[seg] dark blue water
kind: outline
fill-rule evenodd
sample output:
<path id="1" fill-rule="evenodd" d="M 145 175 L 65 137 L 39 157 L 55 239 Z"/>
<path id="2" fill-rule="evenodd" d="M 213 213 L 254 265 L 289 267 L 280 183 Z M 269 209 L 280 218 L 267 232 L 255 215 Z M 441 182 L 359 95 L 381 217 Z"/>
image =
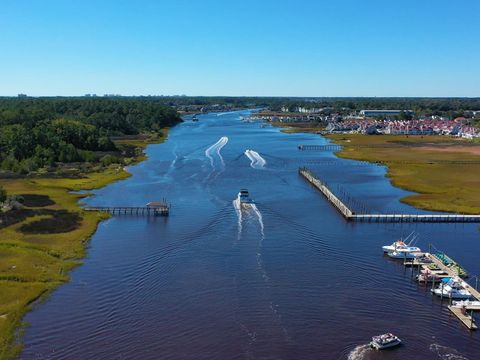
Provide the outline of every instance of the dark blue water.
<path id="1" fill-rule="evenodd" d="M 83 265 L 72 272 L 70 283 L 58 288 L 48 300 L 25 317 L 31 325 L 26 332 L 23 359 L 347 359 L 480 359 L 480 339 L 477 333 L 470 333 L 447 311 L 447 303 L 431 296 L 429 289 L 416 284 L 409 269 L 383 255 L 380 247 L 416 230 L 421 236 L 417 245 L 426 249 L 430 243 L 445 251 L 473 273 L 480 273 L 478 225 L 347 223 L 323 197 L 297 174 L 298 167 L 306 164 L 335 189 L 338 185 L 353 198 L 373 211 L 422 212 L 398 202 L 409 193 L 391 186 L 382 167 L 338 159 L 330 152 L 298 151 L 297 144 L 323 144 L 328 142 L 318 135 L 281 133 L 278 129 L 240 121 L 241 112 L 202 115 L 199 122 L 186 122 L 172 129 L 166 143 L 147 147 L 148 160 L 130 168 L 132 177 L 97 191 L 86 202 L 93 205 L 139 205 L 166 197 L 173 204 L 170 218 L 118 216 L 102 223 L 92 239 Z M 404 340 L 404 345 L 392 351 L 378 353 L 364 347 L 372 335 L 392 331 Z M 248 188 L 257 208 L 237 213 L 231 203 L 242 186 Z M 258 152 L 267 164 L 253 166 L 244 153 L 247 148 Z"/>

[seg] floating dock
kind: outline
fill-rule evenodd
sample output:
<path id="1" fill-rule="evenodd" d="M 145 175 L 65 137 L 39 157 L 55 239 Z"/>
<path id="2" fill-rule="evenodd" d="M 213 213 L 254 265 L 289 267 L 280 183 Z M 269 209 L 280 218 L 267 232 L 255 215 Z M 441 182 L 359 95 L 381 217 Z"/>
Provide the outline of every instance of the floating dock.
<path id="1" fill-rule="evenodd" d="M 468 329 L 473 330 L 477 329 L 473 316 L 473 311 L 479 311 L 480 307 L 475 303 L 468 303 L 460 307 L 452 305 L 449 305 L 448 308 L 452 314 L 456 316 Z M 447 274 L 451 277 L 455 277 L 459 276 L 458 271 L 454 268 L 452 268 L 446 265 L 439 259 L 434 255 L 430 253 L 425 253 L 425 256 L 429 259 L 442 271 Z M 464 281 L 464 287 L 471 293 L 473 298 L 475 298 L 475 301 L 480 301 L 480 292 L 469 284 Z M 467 311 L 470 311 L 470 314 L 467 314 Z M 435 283 L 434 281 L 432 287 L 433 287 Z"/>
<path id="2" fill-rule="evenodd" d="M 168 216 L 170 211 L 170 206 L 165 200 L 160 202 L 150 202 L 143 206 L 89 206 L 82 208 L 86 211 L 94 211 L 107 212 L 114 215 L 129 215 L 164 216 Z"/>
<path id="3" fill-rule="evenodd" d="M 477 326 L 474 321 L 473 314 L 469 314 L 462 312 L 462 308 L 450 305 L 449 304 L 448 308 L 468 329 L 473 330 L 477 330 Z"/>
<path id="4" fill-rule="evenodd" d="M 404 260 L 404 266 L 412 268 L 412 278 L 414 269 L 416 266 L 418 269 L 418 274 L 422 274 L 426 275 L 425 270 L 428 270 L 429 274 L 435 276 L 426 280 L 421 281 L 417 279 L 418 283 L 424 283 L 427 287 L 427 283 L 431 283 L 432 291 L 439 283 L 440 285 L 443 278 L 448 278 L 459 277 L 459 265 L 455 266 L 448 266 L 440 259 L 436 255 L 429 252 L 421 252 L 419 257 L 412 260 Z M 445 296 L 439 298 L 444 299 L 449 301 L 448 310 L 455 316 L 470 330 L 477 330 L 477 326 L 475 322 L 474 315 L 474 311 L 480 311 L 480 293 L 477 289 L 478 285 L 478 277 L 475 288 L 463 280 L 462 286 L 471 293 L 471 297 L 475 300 L 453 300 L 451 297 Z M 438 269 L 431 269 L 432 264 Z"/>
<path id="5" fill-rule="evenodd" d="M 480 215 L 456 214 L 356 214 L 354 210 L 351 209 L 328 188 L 328 186 L 317 177 L 307 168 L 305 167 L 299 169 L 299 174 L 302 176 L 316 188 L 325 195 L 325 196 L 335 207 L 347 221 L 368 222 L 411 222 L 434 223 L 475 223 L 480 222 Z"/>

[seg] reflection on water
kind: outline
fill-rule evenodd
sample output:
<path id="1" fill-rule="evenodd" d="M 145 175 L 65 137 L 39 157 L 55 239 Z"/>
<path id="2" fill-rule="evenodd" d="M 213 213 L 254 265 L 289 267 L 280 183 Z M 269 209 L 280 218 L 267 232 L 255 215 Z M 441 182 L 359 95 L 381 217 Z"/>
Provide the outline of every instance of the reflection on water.
<path id="1" fill-rule="evenodd" d="M 148 160 L 130 168 L 133 177 L 99 190 L 84 202 L 94 205 L 140 205 L 166 197 L 173 205 L 170 218 L 119 216 L 102 223 L 92 239 L 84 265 L 72 271 L 71 280 L 25 318 L 31 325 L 26 332 L 23 359 L 98 359 L 102 358 L 193 359 L 476 359 L 480 353 L 479 334 L 469 334 L 456 319 L 449 316 L 446 303 L 432 297 L 428 288 L 416 285 L 411 270 L 382 255 L 381 246 L 416 231 L 421 235 L 417 246 L 427 248 L 430 242 L 444 250 L 473 273 L 480 273 L 478 227 L 471 224 L 349 224 L 296 172 L 299 166 L 306 164 L 330 184 L 337 184 L 376 211 L 421 212 L 398 201 L 409 192 L 392 187 L 384 176 L 386 168 L 370 165 L 355 166 L 353 161 L 338 159 L 330 152 L 298 151 L 298 143 L 325 144 L 326 140 L 315 134 L 282 134 L 278 129 L 240 121 L 241 112 L 199 115 L 199 122 L 187 122 L 171 130 L 167 143 L 147 147 Z M 396 333 L 405 342 L 400 348 L 387 352 L 375 352 L 365 346 L 371 336 L 388 331 Z M 240 210 L 231 204 L 240 188 L 248 188 L 257 205 Z"/>

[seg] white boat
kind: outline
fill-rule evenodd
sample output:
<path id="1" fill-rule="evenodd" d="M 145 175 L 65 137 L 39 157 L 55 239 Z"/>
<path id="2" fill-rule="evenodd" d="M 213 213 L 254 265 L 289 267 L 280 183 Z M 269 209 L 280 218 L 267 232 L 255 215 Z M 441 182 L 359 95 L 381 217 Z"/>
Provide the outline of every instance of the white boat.
<path id="1" fill-rule="evenodd" d="M 409 246 L 403 241 L 399 240 L 389 245 L 382 246 L 383 251 L 386 252 L 391 252 L 395 251 L 402 252 L 418 252 L 422 250 L 418 247 L 413 246 Z"/>
<path id="2" fill-rule="evenodd" d="M 375 349 L 377 350 L 381 350 L 397 346 L 401 344 L 401 340 L 396 336 L 391 333 L 388 333 L 384 334 L 372 337 L 372 341 L 370 342 L 370 346 Z"/>
<path id="3" fill-rule="evenodd" d="M 480 301 L 462 300 L 458 301 L 453 301 L 452 304 L 455 307 L 467 307 L 476 309 L 480 309 Z"/>
<path id="4" fill-rule="evenodd" d="M 251 207 L 251 206 L 254 202 L 250 197 L 247 189 L 241 189 L 237 196 L 237 197 L 236 201 L 235 199 L 236 207 L 241 208 L 246 208 Z"/>
<path id="5" fill-rule="evenodd" d="M 409 245 L 417 238 L 417 236 L 413 236 L 413 237 L 408 244 L 404 242 L 406 241 L 400 240 L 396 241 L 390 245 L 388 245 L 382 246 L 383 251 L 387 253 L 390 252 L 419 252 L 422 250 L 418 247 L 412 246 Z M 412 233 L 404 240 L 408 240 L 413 233 Z"/>
<path id="6" fill-rule="evenodd" d="M 470 299 L 472 295 L 465 287 L 464 283 L 462 279 L 455 277 L 457 278 L 447 278 L 443 279 L 439 286 L 436 288 L 431 290 L 433 294 L 442 297 L 454 299 Z"/>
<path id="7" fill-rule="evenodd" d="M 422 253 L 414 252 L 410 252 L 404 251 L 402 252 L 398 251 L 392 251 L 387 253 L 388 256 L 395 259 L 414 259 L 423 256 L 423 254 Z"/>

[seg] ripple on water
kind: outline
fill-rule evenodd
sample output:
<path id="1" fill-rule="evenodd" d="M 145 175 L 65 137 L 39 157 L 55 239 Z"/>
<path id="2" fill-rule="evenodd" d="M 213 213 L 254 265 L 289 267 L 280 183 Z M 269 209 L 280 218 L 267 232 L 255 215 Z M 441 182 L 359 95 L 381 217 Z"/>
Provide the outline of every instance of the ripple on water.
<path id="1" fill-rule="evenodd" d="M 298 176 L 297 166 L 334 159 L 335 164 L 317 165 L 316 170 L 334 183 L 340 183 L 354 198 L 373 199 L 374 206 L 410 209 L 397 200 L 406 193 L 395 190 L 384 176 L 385 169 L 335 158 L 331 152 L 303 152 L 296 150 L 299 143 L 325 144 L 325 140 L 315 135 L 279 133 L 277 129 L 262 131 L 238 120 L 237 114 L 202 115 L 199 123 L 185 123 L 171 130 L 168 142 L 148 147 L 148 161 L 130 167 L 133 177 L 96 191 L 96 195 L 84 201 L 94 204 L 141 204 L 165 196 L 174 204 L 169 219 L 122 216 L 102 223 L 93 238 L 84 264 L 71 272 L 72 282 L 61 287 L 25 319 L 32 325 L 26 330 L 24 358 L 74 359 L 78 358 L 205 359 L 385 359 L 474 359 L 480 350 L 477 334 L 468 334 L 457 320 L 449 315 L 445 302 L 431 296 L 429 288 L 416 285 L 410 270 L 383 255 L 380 247 L 415 229 L 420 233 L 423 246 L 433 241 L 473 273 L 480 273 L 478 232 L 475 226 L 399 224 L 354 224 L 345 222 L 323 197 Z M 388 331 L 396 333 L 406 345 L 389 352 L 373 352 L 364 345 L 371 336 Z M 231 203 L 239 188 L 247 187 L 255 199 L 257 210 L 236 215 Z M 256 149 L 248 153 L 259 167 L 263 163 L 257 153 L 269 164 L 259 171 L 245 157 L 245 149 Z"/>

